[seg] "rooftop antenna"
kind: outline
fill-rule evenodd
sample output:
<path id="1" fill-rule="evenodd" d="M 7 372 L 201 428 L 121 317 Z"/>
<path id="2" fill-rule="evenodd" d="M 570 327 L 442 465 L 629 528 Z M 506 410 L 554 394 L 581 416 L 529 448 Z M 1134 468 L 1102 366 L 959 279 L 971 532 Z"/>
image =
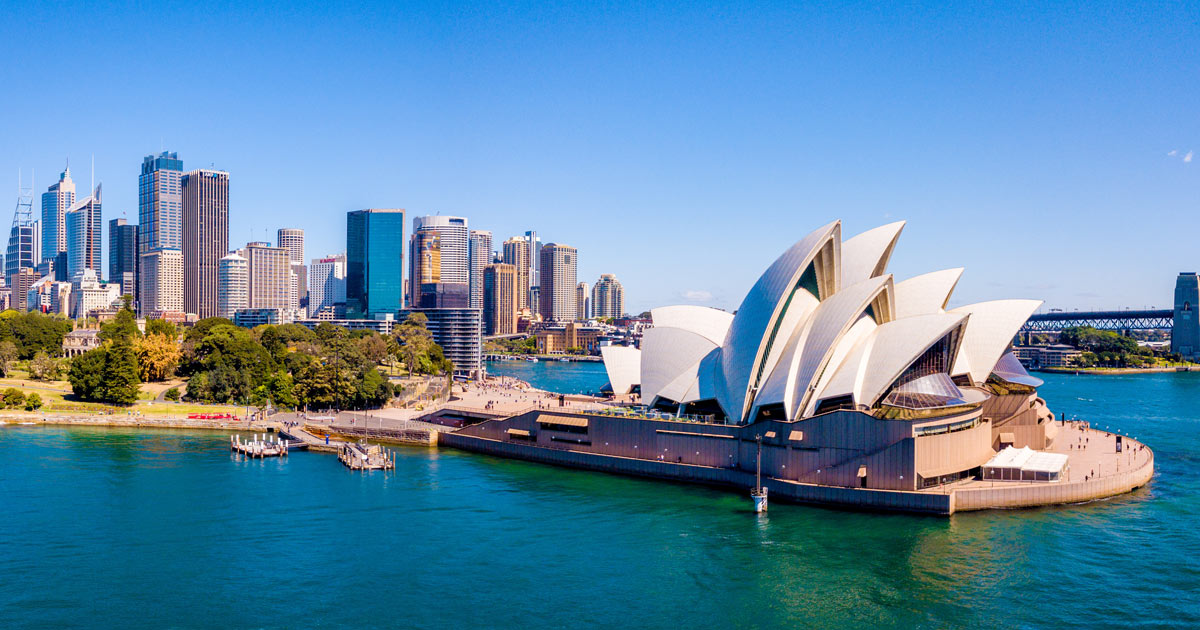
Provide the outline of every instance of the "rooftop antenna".
<path id="1" fill-rule="evenodd" d="M 95 191 L 94 170 L 94 152 L 91 156 L 91 181 L 90 190 Z"/>

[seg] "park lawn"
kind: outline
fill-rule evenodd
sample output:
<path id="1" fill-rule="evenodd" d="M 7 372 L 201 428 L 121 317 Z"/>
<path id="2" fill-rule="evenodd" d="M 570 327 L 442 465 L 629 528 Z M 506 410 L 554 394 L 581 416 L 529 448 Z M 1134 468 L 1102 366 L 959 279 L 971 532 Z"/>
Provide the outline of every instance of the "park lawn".
<path id="1" fill-rule="evenodd" d="M 141 403 L 129 408 L 147 415 L 164 415 L 177 416 L 191 414 L 231 413 L 242 417 L 246 412 L 247 408 L 243 406 L 221 405 L 208 405 L 192 403 Z"/>

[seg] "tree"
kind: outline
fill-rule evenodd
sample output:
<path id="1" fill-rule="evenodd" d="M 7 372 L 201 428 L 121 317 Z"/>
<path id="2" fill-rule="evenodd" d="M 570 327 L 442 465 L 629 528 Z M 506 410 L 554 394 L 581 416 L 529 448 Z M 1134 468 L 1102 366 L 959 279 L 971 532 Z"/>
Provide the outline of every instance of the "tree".
<path id="1" fill-rule="evenodd" d="M 427 317 L 422 313 L 411 313 L 402 324 L 395 329 L 394 333 L 399 349 L 398 357 L 405 365 L 411 374 L 432 372 L 434 367 L 429 360 L 429 353 L 435 345 L 432 336 L 426 327 Z"/>
<path id="2" fill-rule="evenodd" d="M 163 319 L 151 319 L 146 322 L 146 335 L 162 335 L 174 341 L 178 338 L 178 331 L 176 325 Z"/>
<path id="3" fill-rule="evenodd" d="M 25 402 L 25 409 L 28 411 L 34 411 L 41 408 L 44 404 L 42 399 L 38 393 L 34 392 L 27 395 Z"/>
<path id="4" fill-rule="evenodd" d="M 142 381 L 160 381 L 169 378 L 174 372 L 179 363 L 181 356 L 179 347 L 174 338 L 162 334 L 154 333 L 134 341 L 133 345 L 138 365 L 139 375 Z"/>
<path id="5" fill-rule="evenodd" d="M 75 357 L 71 361 L 68 376 L 74 395 L 85 401 L 99 400 L 101 387 L 105 377 L 104 370 L 108 352 L 107 347 L 100 347 Z"/>
<path id="6" fill-rule="evenodd" d="M 141 336 L 134 314 L 128 303 L 117 314 L 114 319 L 102 325 L 99 335 L 100 339 L 106 341 L 123 342 L 127 343 Z"/>
<path id="7" fill-rule="evenodd" d="M 16 345 L 11 341 L 4 341 L 0 343 L 0 372 L 5 376 L 9 376 L 11 372 L 18 355 L 18 350 Z"/>
<path id="8" fill-rule="evenodd" d="M 136 356 L 132 346 L 127 343 L 116 343 L 110 347 L 105 358 L 104 373 L 104 381 L 100 389 L 100 401 L 114 404 L 129 405 L 137 401 L 140 391 L 140 381 Z"/>
<path id="9" fill-rule="evenodd" d="M 50 356 L 44 352 L 38 352 L 30 362 L 29 367 L 29 374 L 31 379 L 43 381 L 50 381 L 57 380 L 61 377 L 62 371 L 62 366 L 60 360 Z"/>
<path id="10" fill-rule="evenodd" d="M 219 317 L 211 317 L 198 320 L 185 334 L 185 341 L 199 341 L 209 334 L 214 327 L 221 326 L 234 326 L 233 322 L 227 318 Z"/>
<path id="11" fill-rule="evenodd" d="M 5 407 L 20 408 L 24 407 L 26 402 L 24 394 L 21 390 L 14 388 L 9 388 L 3 391 L 3 402 Z"/>
<path id="12" fill-rule="evenodd" d="M 164 394 L 164 398 L 169 401 L 176 402 L 180 401 L 180 390 L 176 387 L 172 387 L 167 390 Z"/>
<path id="13" fill-rule="evenodd" d="M 372 331 L 362 331 L 370 334 L 362 336 L 357 343 L 359 349 L 367 360 L 376 365 L 381 364 L 388 358 L 388 344 L 382 336 Z"/>
<path id="14" fill-rule="evenodd" d="M 46 315 L 37 311 L 23 313 L 11 310 L 0 313 L 0 341 L 11 341 L 16 344 L 19 359 L 32 359 L 38 351 L 53 355 L 59 353 L 62 348 L 63 336 L 72 330 L 71 320 L 59 317 Z"/>

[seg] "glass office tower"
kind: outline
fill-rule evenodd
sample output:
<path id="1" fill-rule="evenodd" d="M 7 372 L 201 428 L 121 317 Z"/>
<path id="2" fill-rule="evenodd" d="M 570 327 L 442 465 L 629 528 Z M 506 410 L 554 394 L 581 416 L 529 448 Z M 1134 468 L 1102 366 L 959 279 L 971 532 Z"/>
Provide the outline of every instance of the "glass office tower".
<path id="1" fill-rule="evenodd" d="M 405 214 L 403 209 L 369 209 L 349 212 L 347 216 L 346 305 L 348 318 L 380 319 L 395 315 L 403 306 L 404 281 L 403 264 L 405 253 L 404 226 Z"/>

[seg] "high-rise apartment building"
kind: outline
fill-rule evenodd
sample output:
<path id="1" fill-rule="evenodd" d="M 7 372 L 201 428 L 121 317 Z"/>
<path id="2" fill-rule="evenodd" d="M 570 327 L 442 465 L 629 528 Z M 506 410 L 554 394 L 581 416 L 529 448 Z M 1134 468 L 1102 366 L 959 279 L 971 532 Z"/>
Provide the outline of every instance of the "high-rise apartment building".
<path id="1" fill-rule="evenodd" d="M 308 315 L 311 319 L 328 315 L 337 318 L 339 309 L 344 315 L 346 298 L 346 259 L 344 254 L 322 258 L 312 259 L 308 277 Z"/>
<path id="2" fill-rule="evenodd" d="M 591 309 L 593 318 L 616 318 L 624 315 L 624 297 L 622 285 L 613 274 L 602 274 L 596 284 L 592 288 Z"/>
<path id="3" fill-rule="evenodd" d="M 415 218 L 410 248 L 409 306 L 415 308 L 470 308 L 470 295 L 469 232 L 466 219 L 459 217 L 427 216 Z"/>
<path id="4" fill-rule="evenodd" d="M 178 313 L 184 311 L 184 273 L 183 252 L 176 248 L 157 248 L 140 256 L 140 280 L 142 293 L 140 305 L 142 314 L 151 317 L 160 317 L 166 313 Z"/>
<path id="5" fill-rule="evenodd" d="M 41 228 L 41 256 L 35 261 L 53 260 L 59 252 L 66 251 L 65 212 L 75 203 L 76 187 L 71 178 L 69 164 L 60 175 L 59 181 L 49 187 L 42 195 Z"/>
<path id="6" fill-rule="evenodd" d="M 237 311 L 248 308 L 248 295 L 249 269 L 247 259 L 236 253 L 230 253 L 220 259 L 218 266 L 218 279 L 217 316 L 227 318 L 232 320 Z"/>
<path id="7" fill-rule="evenodd" d="M 288 250 L 278 247 L 274 247 L 264 242 L 253 242 L 247 244 L 244 255 L 248 262 L 249 279 L 248 284 L 248 309 L 291 309 L 290 291 L 291 283 L 291 265 Z"/>
<path id="8" fill-rule="evenodd" d="M 13 274 L 9 276 L 8 283 L 10 291 L 10 307 L 21 312 L 28 310 L 28 292 L 38 279 L 36 272 L 32 267 L 21 267 Z"/>
<path id="9" fill-rule="evenodd" d="M 184 174 L 181 179 L 182 199 L 182 246 L 184 273 L 183 310 L 203 318 L 216 316 L 218 312 L 219 262 L 229 250 L 229 172 L 200 169 Z"/>
<path id="10" fill-rule="evenodd" d="M 182 229 L 183 222 L 182 201 L 182 189 L 183 163 L 176 152 L 163 152 L 158 155 L 149 155 L 144 158 L 139 179 L 138 199 L 139 203 L 138 255 L 140 261 L 145 254 L 159 248 L 179 249 L 183 248 Z"/>
<path id="11" fill-rule="evenodd" d="M 486 335 L 508 335 L 517 333 L 518 297 L 518 289 L 516 268 L 512 264 L 500 263 L 486 266 L 483 273 L 483 306 L 484 330 Z"/>
<path id="12" fill-rule="evenodd" d="M 101 237 L 102 231 L 101 186 L 97 185 L 92 195 L 73 204 L 65 214 L 67 245 L 67 276 L 72 279 L 86 269 L 94 270 L 99 278 L 101 271 Z"/>
<path id="13" fill-rule="evenodd" d="M 502 245 L 502 259 L 505 264 L 513 265 L 515 269 L 519 303 L 517 308 L 530 308 L 530 276 L 531 254 L 529 242 L 522 237 L 516 236 L 505 241 Z"/>
<path id="14" fill-rule="evenodd" d="M 491 264 L 492 252 L 492 232 L 482 230 L 471 230 L 469 248 L 469 306 L 473 308 L 482 309 L 484 300 L 483 295 L 484 284 L 483 277 L 484 268 Z"/>
<path id="15" fill-rule="evenodd" d="M 539 297 L 539 311 L 544 321 L 566 323 L 576 321 L 577 253 L 574 247 L 556 243 L 549 243 L 541 247 Z"/>
<path id="16" fill-rule="evenodd" d="M 428 328 L 435 343 L 442 348 L 446 356 L 453 364 L 454 375 L 464 375 L 468 377 L 478 377 L 483 374 L 484 368 L 482 357 L 482 324 L 479 310 L 467 308 L 433 308 L 412 310 L 426 314 Z"/>
<path id="17" fill-rule="evenodd" d="M 134 224 L 128 224 L 125 218 L 110 219 L 109 226 L 109 267 L 108 278 L 109 282 L 119 284 L 121 294 L 137 297 L 137 272 L 139 259 L 137 253 L 137 240 L 138 226 Z"/>
<path id="18" fill-rule="evenodd" d="M 586 282 L 579 282 L 577 286 L 576 295 L 576 317 L 578 321 L 585 322 L 590 318 L 589 303 L 588 286 Z"/>
<path id="19" fill-rule="evenodd" d="M 405 242 L 403 237 L 405 215 L 403 209 L 369 209 L 349 212 L 347 216 L 346 287 L 347 316 L 351 318 L 379 318 L 394 317 L 403 305 Z"/>

